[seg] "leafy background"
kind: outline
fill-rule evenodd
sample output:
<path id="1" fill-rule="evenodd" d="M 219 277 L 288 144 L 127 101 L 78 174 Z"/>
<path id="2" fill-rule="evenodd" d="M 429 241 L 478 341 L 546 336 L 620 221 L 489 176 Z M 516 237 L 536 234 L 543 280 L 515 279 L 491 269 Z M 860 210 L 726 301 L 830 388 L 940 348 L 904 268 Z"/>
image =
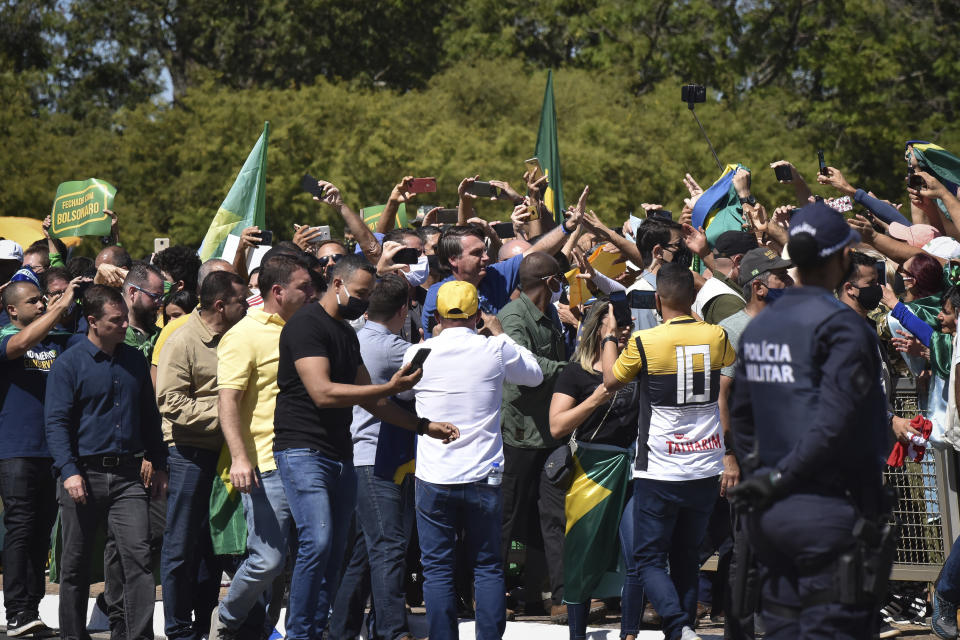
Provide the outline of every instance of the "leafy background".
<path id="1" fill-rule="evenodd" d="M 718 174 L 714 161 L 678 92 L 683 82 L 707 84 L 709 101 L 696 109 L 724 163 L 741 162 L 754 170 L 754 193 L 769 206 L 788 201 L 793 190 L 776 183 L 768 162 L 788 158 L 812 182 L 818 149 L 855 184 L 895 201 L 904 201 L 902 149 L 906 139 L 927 139 L 959 152 L 960 42 L 955 36 L 960 1 L 905 4 L 888 0 L 683 1 L 619 0 L 412 0 L 408 1 L 298 0 L 257 1 L 169 0 L 26 0 L 0 3 L 0 206 L 3 215 L 45 216 L 59 182 L 96 176 L 117 185 L 122 238 L 136 256 L 149 253 L 155 235 L 196 247 L 267 119 L 271 121 L 267 182 L 267 221 L 281 239 L 292 236 L 292 222 L 343 225 L 298 189 L 304 171 L 339 185 L 353 208 L 384 202 L 393 184 L 404 174 L 437 176 L 440 192 L 417 200 L 452 207 L 459 179 L 473 174 L 519 183 L 523 160 L 532 155 L 547 69 L 554 70 L 565 197 L 571 203 L 585 183 L 592 185 L 591 207 L 611 224 L 646 202 L 659 202 L 677 213 L 681 207 L 683 173 L 690 172 L 706 187 Z M 483 202 L 478 207 L 484 217 L 506 219 L 510 210 L 502 203 Z"/>

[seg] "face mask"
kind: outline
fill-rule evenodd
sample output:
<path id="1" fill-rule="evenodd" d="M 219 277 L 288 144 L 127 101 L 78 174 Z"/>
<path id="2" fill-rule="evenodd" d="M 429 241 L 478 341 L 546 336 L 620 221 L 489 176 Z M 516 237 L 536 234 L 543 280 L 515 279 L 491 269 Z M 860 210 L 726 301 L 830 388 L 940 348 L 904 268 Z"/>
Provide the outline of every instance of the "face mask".
<path id="1" fill-rule="evenodd" d="M 672 263 L 681 266 L 685 268 L 689 268 L 692 262 L 693 255 L 685 245 L 681 244 L 673 254 Z"/>
<path id="2" fill-rule="evenodd" d="M 250 297 L 260 296 L 260 292 L 259 288 L 255 287 L 250 287 L 252 288 L 249 288 L 250 293 Z"/>
<path id="3" fill-rule="evenodd" d="M 416 264 L 410 265 L 410 272 L 402 272 L 410 285 L 414 287 L 418 287 L 426 282 L 429 276 L 430 267 L 429 265 L 428 256 L 421 255 Z"/>
<path id="4" fill-rule="evenodd" d="M 352 296 L 344 284 L 343 290 L 347 293 L 348 299 L 347 303 L 343 304 L 340 299 L 340 295 L 337 291 L 338 310 L 340 317 L 348 322 L 356 320 L 362 316 L 366 311 L 370 301 L 360 299 Z"/>
<path id="5" fill-rule="evenodd" d="M 857 298 L 858 302 L 863 309 L 869 311 L 876 309 L 879 305 L 882 299 L 883 291 L 880 284 L 876 283 L 871 285 L 861 287 L 857 287 L 859 292 Z"/>
<path id="6" fill-rule="evenodd" d="M 774 303 L 783 296 L 787 289 L 783 288 L 778 289 L 776 288 L 768 288 L 766 293 L 765 300 L 768 305 Z"/>

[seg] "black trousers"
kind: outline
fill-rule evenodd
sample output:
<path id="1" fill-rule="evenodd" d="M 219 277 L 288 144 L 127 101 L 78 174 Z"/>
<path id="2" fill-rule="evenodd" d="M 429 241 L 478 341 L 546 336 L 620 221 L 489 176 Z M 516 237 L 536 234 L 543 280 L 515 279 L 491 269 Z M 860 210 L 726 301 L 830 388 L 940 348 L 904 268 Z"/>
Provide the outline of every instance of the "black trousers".
<path id="1" fill-rule="evenodd" d="M 553 449 L 523 449 L 504 444 L 504 469 L 502 487 L 503 518 L 502 533 L 502 555 L 504 559 L 506 575 L 508 553 L 511 540 L 516 539 L 536 549 L 542 549 L 545 555 L 553 605 L 562 604 L 563 592 L 563 554 L 565 531 L 565 506 L 566 492 L 552 485 L 544 476 L 543 466 Z"/>
<path id="2" fill-rule="evenodd" d="M 155 587 L 151 566 L 151 557 L 148 491 L 141 482 L 139 463 L 106 469 L 87 469 L 84 473 L 87 495 L 85 504 L 75 502 L 59 482 L 63 545 L 61 563 L 60 607 L 59 615 L 61 640 L 87 640 L 86 615 L 90 581 L 90 560 L 96 532 L 101 522 L 106 521 L 108 531 L 113 537 L 122 570 L 122 594 L 124 625 L 129 640 L 152 640 Z"/>
<path id="3" fill-rule="evenodd" d="M 25 612 L 37 615 L 39 603 L 45 592 L 44 573 L 50 545 L 50 535 L 57 511 L 56 484 L 51 470 L 52 460 L 48 458 L 11 458 L 0 460 L 0 497 L 3 501 L 5 534 L 3 549 L 3 593 L 7 619 Z"/>

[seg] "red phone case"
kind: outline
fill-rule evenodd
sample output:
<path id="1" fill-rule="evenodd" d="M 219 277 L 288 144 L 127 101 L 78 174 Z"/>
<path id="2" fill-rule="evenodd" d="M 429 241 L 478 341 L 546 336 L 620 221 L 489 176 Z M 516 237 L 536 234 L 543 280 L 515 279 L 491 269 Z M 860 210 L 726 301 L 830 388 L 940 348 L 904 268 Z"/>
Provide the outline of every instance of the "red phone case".
<path id="1" fill-rule="evenodd" d="M 412 193 L 418 193 L 437 192 L 437 184 L 435 179 L 431 178 L 414 178 L 410 184 L 409 191 Z"/>

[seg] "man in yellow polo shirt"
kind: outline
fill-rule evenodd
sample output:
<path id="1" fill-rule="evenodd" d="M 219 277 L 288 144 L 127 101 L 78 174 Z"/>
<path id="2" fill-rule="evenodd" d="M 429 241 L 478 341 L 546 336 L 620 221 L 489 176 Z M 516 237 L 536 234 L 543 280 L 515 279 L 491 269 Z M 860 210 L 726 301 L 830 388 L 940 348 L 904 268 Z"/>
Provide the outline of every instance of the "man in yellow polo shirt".
<path id="1" fill-rule="evenodd" d="M 277 382 L 280 333 L 287 320 L 304 304 L 317 298 L 305 261 L 289 255 L 273 255 L 262 263 L 259 283 L 264 302 L 262 309 L 253 310 L 223 335 L 218 348 L 218 406 L 222 431 L 231 455 L 230 481 L 241 493 L 247 525 L 247 556 L 235 574 L 228 593 L 219 607 L 218 638 L 236 638 L 241 626 L 266 628 L 265 611 L 270 598 L 269 587 L 283 569 L 288 545 L 294 524 L 273 455 L 274 411 L 279 388 Z M 256 638 L 260 629 L 253 629 Z"/>

